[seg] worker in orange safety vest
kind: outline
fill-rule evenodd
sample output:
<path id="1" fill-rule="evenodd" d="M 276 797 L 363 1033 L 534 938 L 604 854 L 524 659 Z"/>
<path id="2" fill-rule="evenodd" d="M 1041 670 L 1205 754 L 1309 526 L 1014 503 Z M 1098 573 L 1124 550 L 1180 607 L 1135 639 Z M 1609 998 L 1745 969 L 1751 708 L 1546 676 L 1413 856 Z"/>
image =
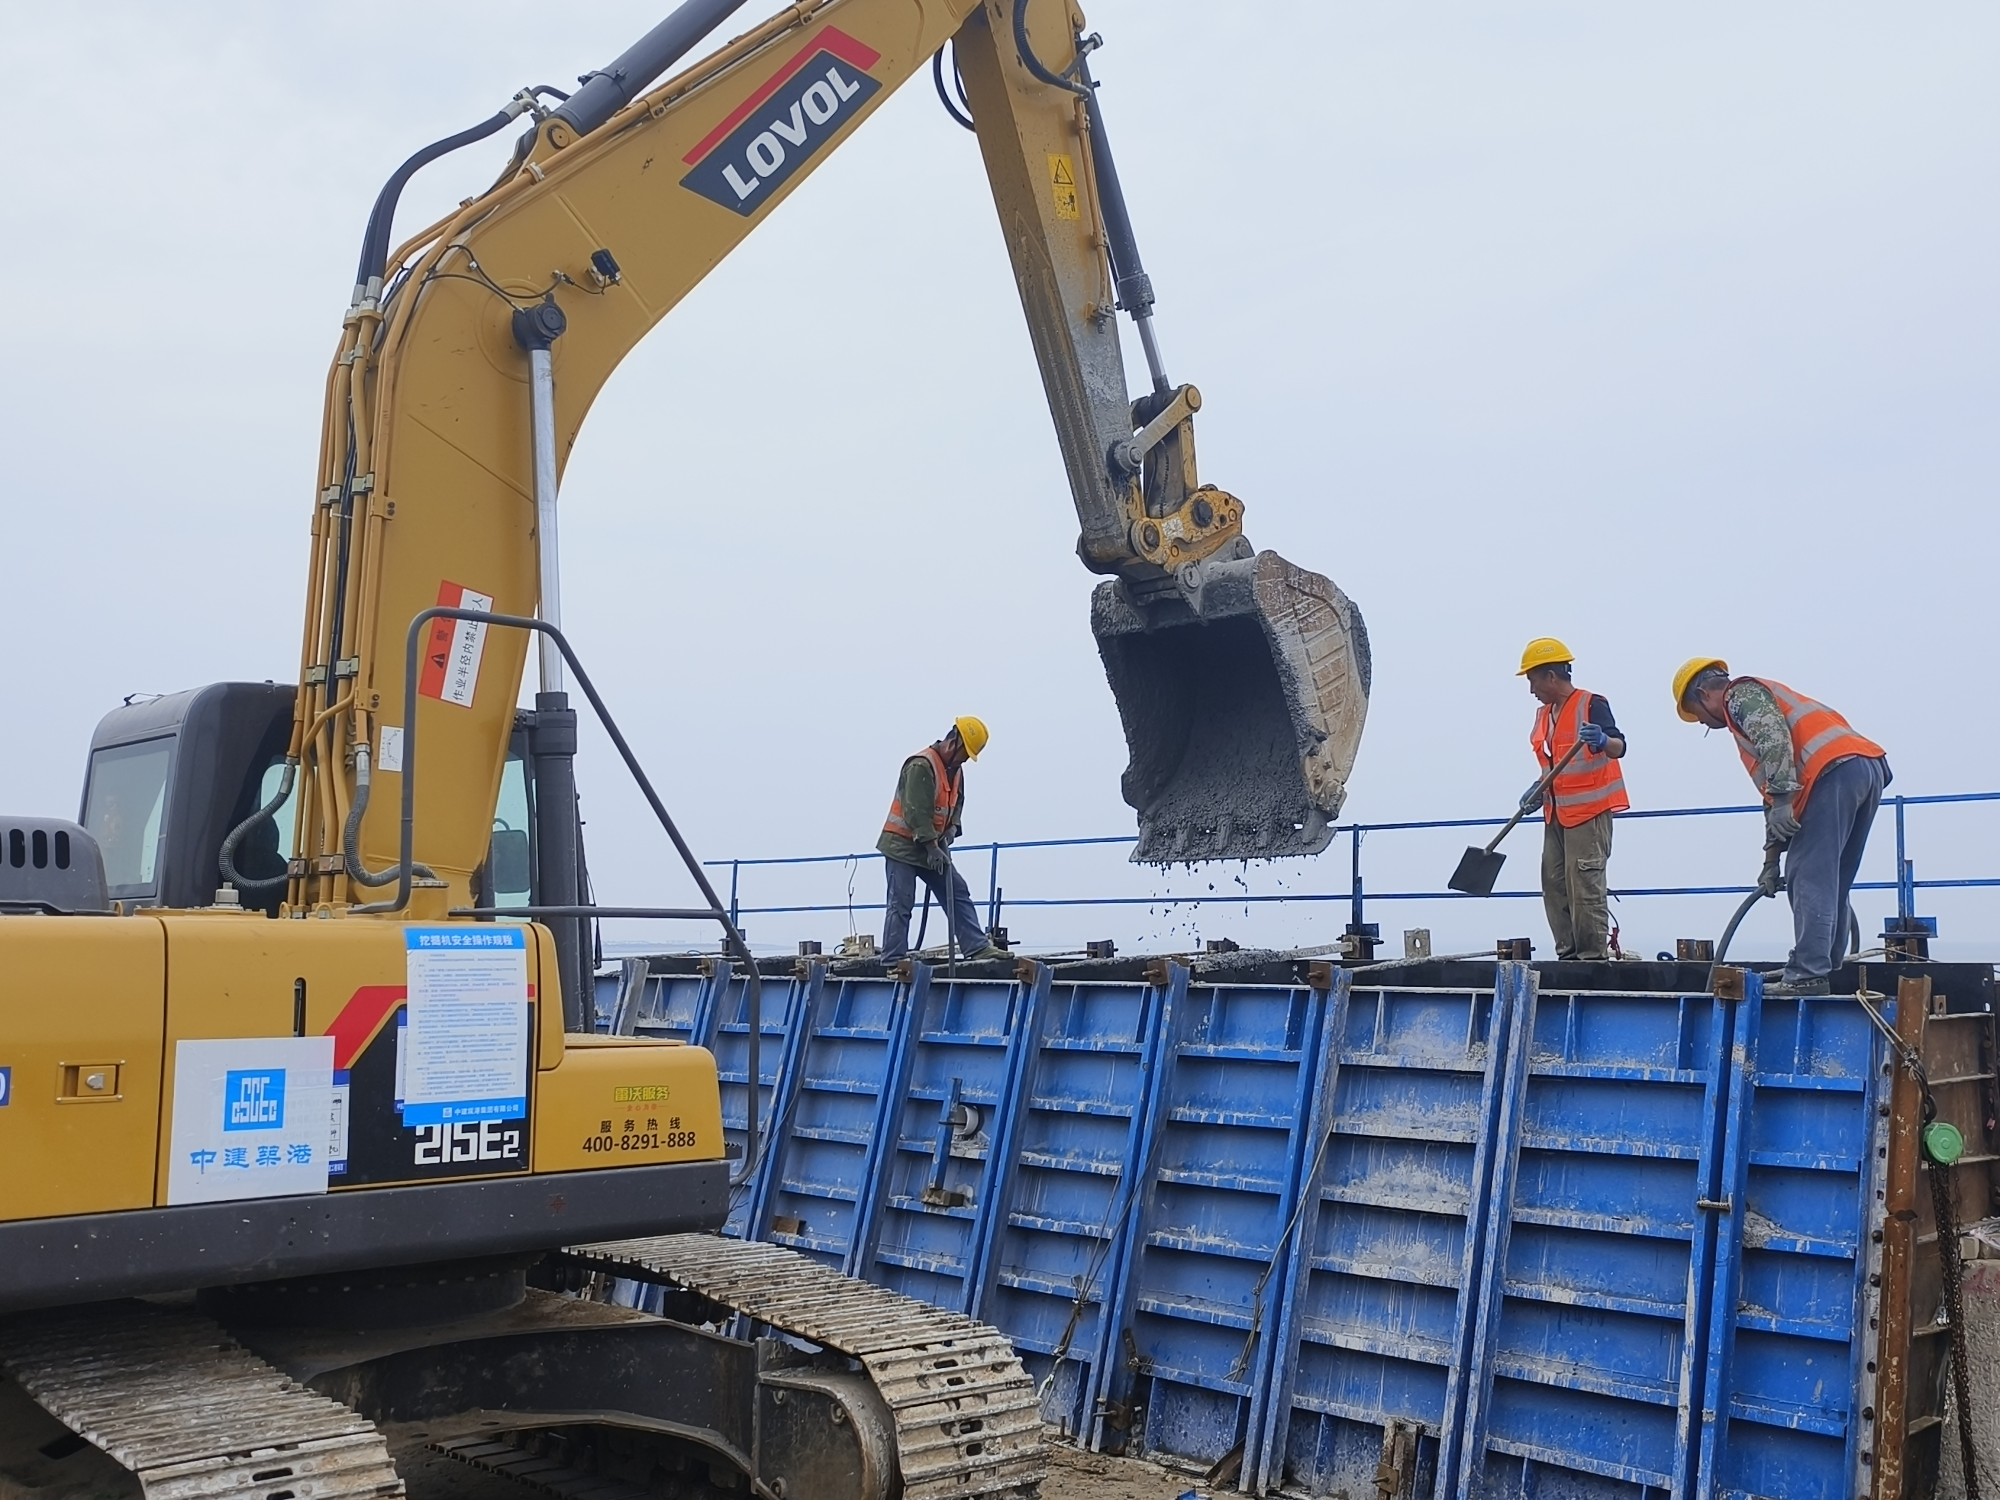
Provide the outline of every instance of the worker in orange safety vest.
<path id="1" fill-rule="evenodd" d="M 1007 952 L 991 942 L 980 921 L 965 879 L 951 864 L 948 850 L 961 831 L 964 796 L 963 765 L 977 758 L 988 742 L 988 729 L 977 717 L 961 716 L 943 738 L 904 760 L 877 848 L 884 858 L 887 886 L 881 956 L 888 961 L 900 960 L 909 952 L 909 928 L 920 878 L 932 892 L 947 920 L 960 957 L 977 959 L 1005 957 Z"/>
<path id="2" fill-rule="evenodd" d="M 1524 811 L 1543 811 L 1545 826 L 1541 874 L 1545 911 L 1559 959 L 1600 960 L 1611 958 L 1607 871 L 1614 815 L 1629 807 L 1620 765 L 1628 745 L 1605 697 L 1576 688 L 1572 680 L 1573 654 L 1560 640 L 1546 637 L 1529 642 L 1518 670 L 1538 704 L 1530 741 L 1543 774 L 1522 798 Z M 1582 747 L 1544 789 L 1543 781 L 1580 741 Z"/>
<path id="3" fill-rule="evenodd" d="M 1742 761 L 1764 801 L 1766 861 L 1756 889 L 1768 897 L 1780 889 L 1779 860 L 1784 857 L 1783 881 L 1793 912 L 1795 941 L 1782 976 L 1764 989 L 1766 994 L 1825 994 L 1849 944 L 1851 894 L 1882 793 L 1893 778 L 1883 748 L 1860 734 L 1840 713 L 1772 679 L 1733 675 L 1720 658 L 1696 657 L 1683 664 L 1673 679 L 1674 707 L 1683 721 L 1730 730 Z"/>

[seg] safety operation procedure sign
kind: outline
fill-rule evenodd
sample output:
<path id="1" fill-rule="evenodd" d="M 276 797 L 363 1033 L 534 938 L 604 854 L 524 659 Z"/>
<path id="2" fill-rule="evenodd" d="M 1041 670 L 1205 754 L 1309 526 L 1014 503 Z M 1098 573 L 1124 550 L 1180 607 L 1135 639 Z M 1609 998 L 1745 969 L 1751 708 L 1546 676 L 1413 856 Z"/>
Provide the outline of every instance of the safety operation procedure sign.
<path id="1" fill-rule="evenodd" d="M 482 925 L 451 927 L 412 927 L 405 930 L 407 967 L 407 1022 L 401 1040 L 402 1121 L 405 1127 L 521 1117 L 527 1114 L 528 1029 L 527 934 L 522 926 Z"/>

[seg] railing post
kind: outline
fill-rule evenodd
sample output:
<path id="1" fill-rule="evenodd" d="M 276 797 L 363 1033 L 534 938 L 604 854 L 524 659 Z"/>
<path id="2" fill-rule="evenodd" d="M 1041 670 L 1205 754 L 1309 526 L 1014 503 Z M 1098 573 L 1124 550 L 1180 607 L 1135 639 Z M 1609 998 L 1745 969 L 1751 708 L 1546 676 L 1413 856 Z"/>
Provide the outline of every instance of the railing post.
<path id="1" fill-rule="evenodd" d="M 1351 827 L 1352 846 L 1351 851 L 1351 909 L 1350 920 L 1353 930 L 1361 930 L 1365 921 L 1365 899 L 1360 854 L 1363 836 L 1361 824 L 1357 823 Z"/>
<path id="2" fill-rule="evenodd" d="M 1906 921 L 1914 916 L 1913 866 L 1907 855 L 1904 795 L 1898 795 L 1895 800 L 1898 917 Z"/>
<path id="3" fill-rule="evenodd" d="M 997 875 L 1000 844 L 996 839 L 990 846 L 988 921 L 989 934 L 999 926 L 1000 892 Z"/>
<path id="4" fill-rule="evenodd" d="M 729 910 L 731 923 L 740 927 L 740 918 L 738 900 L 738 879 L 740 872 L 740 860 L 731 860 L 731 872 Z"/>

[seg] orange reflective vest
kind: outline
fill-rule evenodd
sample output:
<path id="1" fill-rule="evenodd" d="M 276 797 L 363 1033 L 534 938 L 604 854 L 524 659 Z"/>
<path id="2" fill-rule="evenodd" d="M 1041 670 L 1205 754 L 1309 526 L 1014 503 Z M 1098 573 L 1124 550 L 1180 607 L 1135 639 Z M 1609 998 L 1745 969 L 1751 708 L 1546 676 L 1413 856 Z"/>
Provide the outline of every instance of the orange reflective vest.
<path id="1" fill-rule="evenodd" d="M 1577 827 L 1595 817 L 1629 809 L 1619 761 L 1605 753 L 1585 749 L 1555 778 L 1545 801 L 1545 818 L 1567 827 Z M 1540 706 L 1530 739 L 1544 774 L 1563 758 L 1578 739 L 1587 717 L 1591 693 L 1575 688 L 1559 707 Z"/>
<path id="2" fill-rule="evenodd" d="M 962 797 L 962 782 L 949 775 L 942 758 L 934 746 L 927 746 L 916 756 L 909 757 L 903 764 L 906 769 L 912 759 L 928 759 L 933 770 L 937 788 L 931 823 L 931 836 L 940 837 L 953 825 Z M 901 799 L 902 774 L 899 770 L 897 786 L 883 831 L 916 841 L 917 835 L 905 817 Z"/>
<path id="3" fill-rule="evenodd" d="M 1847 757 L 1887 758 L 1884 749 L 1858 733 L 1840 713 L 1771 679 L 1738 676 L 1729 686 L 1752 682 L 1772 693 L 1791 733 L 1794 771 L 1800 784 L 1793 801 L 1793 815 L 1802 815 L 1814 783 L 1834 762 Z M 1730 717 L 1730 728 L 1745 766 L 1760 793 L 1769 801 L 1768 783 L 1755 748 Z"/>

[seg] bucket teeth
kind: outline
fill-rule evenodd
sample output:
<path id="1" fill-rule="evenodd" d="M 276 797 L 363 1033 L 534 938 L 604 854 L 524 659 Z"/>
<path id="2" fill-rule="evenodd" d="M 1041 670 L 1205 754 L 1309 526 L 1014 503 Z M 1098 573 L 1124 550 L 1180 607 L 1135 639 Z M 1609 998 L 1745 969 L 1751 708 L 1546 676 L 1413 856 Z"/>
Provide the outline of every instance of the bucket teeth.
<path id="1" fill-rule="evenodd" d="M 1360 612 L 1332 582 L 1267 551 L 1239 561 L 1203 562 L 1197 588 L 1141 606 L 1122 581 L 1106 582 L 1092 596 L 1092 625 L 1125 731 L 1130 759 L 1122 791 L 1140 819 L 1135 863 L 1307 856 L 1327 847 L 1358 749 L 1371 683 L 1370 645 Z"/>

